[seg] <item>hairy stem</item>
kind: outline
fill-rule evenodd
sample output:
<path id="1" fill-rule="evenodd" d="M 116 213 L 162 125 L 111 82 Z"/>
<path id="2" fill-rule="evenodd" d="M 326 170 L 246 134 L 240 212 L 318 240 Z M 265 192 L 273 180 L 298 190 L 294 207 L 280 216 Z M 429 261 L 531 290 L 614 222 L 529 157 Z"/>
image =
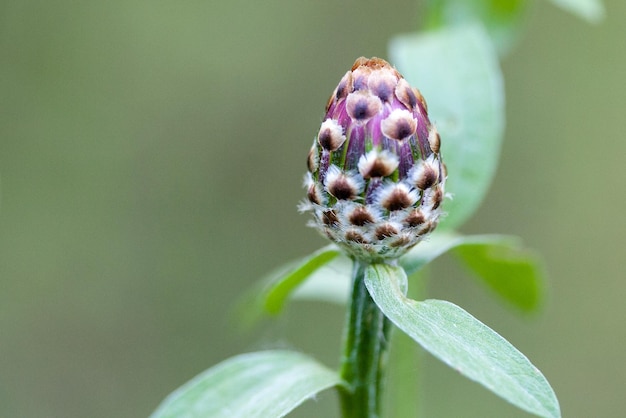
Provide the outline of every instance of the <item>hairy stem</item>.
<path id="1" fill-rule="evenodd" d="M 367 264 L 355 260 L 353 270 L 353 286 L 350 306 L 348 311 L 344 339 L 343 353 L 341 363 L 340 374 L 345 383 L 345 387 L 339 388 L 342 418 L 375 418 L 380 417 L 381 408 L 380 404 L 382 383 L 387 359 L 388 337 L 390 324 L 369 295 L 364 283 L 364 274 Z"/>

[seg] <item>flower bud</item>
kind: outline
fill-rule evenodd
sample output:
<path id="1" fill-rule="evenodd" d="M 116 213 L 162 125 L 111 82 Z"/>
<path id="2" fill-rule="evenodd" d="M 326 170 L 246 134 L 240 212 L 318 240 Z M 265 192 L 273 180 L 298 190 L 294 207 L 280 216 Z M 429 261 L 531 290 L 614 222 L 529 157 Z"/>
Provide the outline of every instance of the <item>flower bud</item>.
<path id="1" fill-rule="evenodd" d="M 428 119 L 426 103 L 420 92 L 414 88 L 387 62 L 378 58 L 362 58 L 357 59 L 351 70 L 346 73 L 328 101 L 325 116 L 308 156 L 308 172 L 305 178 L 308 199 L 301 204 L 301 210 L 312 212 L 314 219 L 311 224 L 355 258 L 370 261 L 397 258 L 419 242 L 435 228 L 441 215 L 441 203 L 444 196 L 445 170 L 440 154 L 440 136 Z"/>

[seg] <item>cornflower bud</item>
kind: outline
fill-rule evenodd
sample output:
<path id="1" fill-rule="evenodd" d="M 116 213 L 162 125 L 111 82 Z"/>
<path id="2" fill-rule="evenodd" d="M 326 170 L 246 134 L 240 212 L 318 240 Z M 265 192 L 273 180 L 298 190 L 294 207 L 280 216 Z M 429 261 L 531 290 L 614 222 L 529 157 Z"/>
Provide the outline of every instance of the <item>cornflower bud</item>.
<path id="1" fill-rule="evenodd" d="M 420 92 L 414 88 L 388 63 L 381 59 L 360 57 L 343 77 L 328 101 L 325 116 L 308 156 L 308 172 L 305 178 L 308 199 L 300 205 L 301 210 L 312 212 L 314 219 L 310 224 L 357 259 L 369 261 L 397 258 L 419 242 L 436 227 L 441 214 L 441 203 L 444 197 L 445 169 L 440 156 L 440 136 L 428 119 L 426 103 Z"/>

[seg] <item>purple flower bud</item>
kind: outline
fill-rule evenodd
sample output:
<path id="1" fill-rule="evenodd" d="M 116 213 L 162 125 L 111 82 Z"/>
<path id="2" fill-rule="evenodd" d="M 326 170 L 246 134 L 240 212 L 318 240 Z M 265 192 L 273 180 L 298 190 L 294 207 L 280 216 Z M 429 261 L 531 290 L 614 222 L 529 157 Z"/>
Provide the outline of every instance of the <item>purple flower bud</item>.
<path id="1" fill-rule="evenodd" d="M 444 196 L 445 170 L 440 153 L 440 136 L 428 119 L 426 103 L 420 92 L 414 88 L 388 63 L 381 59 L 360 57 L 344 76 L 328 101 L 325 117 L 308 156 L 308 172 L 306 176 L 307 200 L 301 204 L 301 210 L 313 212 L 313 226 L 356 258 L 369 261 L 397 258 L 419 242 L 435 228 L 441 215 L 441 203 Z"/>

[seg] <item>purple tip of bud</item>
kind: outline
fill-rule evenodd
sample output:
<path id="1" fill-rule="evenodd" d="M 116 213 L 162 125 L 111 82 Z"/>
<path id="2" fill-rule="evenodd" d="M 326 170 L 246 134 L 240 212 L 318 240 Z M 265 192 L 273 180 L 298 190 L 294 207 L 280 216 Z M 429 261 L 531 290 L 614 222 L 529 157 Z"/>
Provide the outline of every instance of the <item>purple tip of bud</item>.
<path id="1" fill-rule="evenodd" d="M 324 120 L 307 158 L 308 172 L 306 180 L 307 200 L 301 205 L 301 209 L 313 212 L 314 225 L 323 234 L 346 250 L 351 256 L 368 261 L 397 258 L 419 242 L 435 228 L 441 215 L 440 208 L 444 196 L 445 170 L 440 153 L 440 136 L 428 119 L 426 102 L 419 91 L 411 86 L 391 65 L 382 59 L 360 57 L 343 77 L 329 99 Z"/>

